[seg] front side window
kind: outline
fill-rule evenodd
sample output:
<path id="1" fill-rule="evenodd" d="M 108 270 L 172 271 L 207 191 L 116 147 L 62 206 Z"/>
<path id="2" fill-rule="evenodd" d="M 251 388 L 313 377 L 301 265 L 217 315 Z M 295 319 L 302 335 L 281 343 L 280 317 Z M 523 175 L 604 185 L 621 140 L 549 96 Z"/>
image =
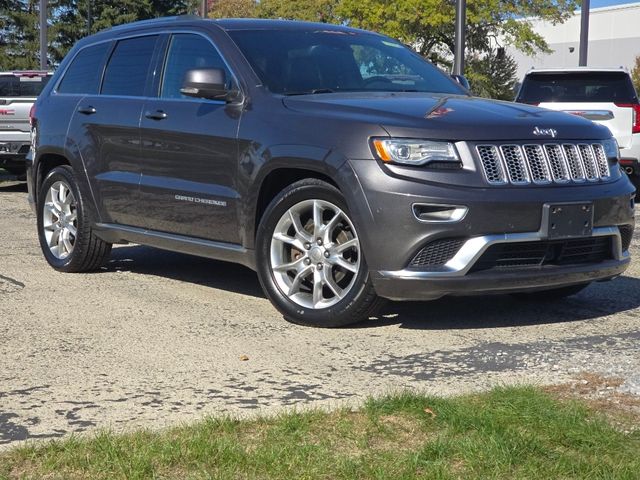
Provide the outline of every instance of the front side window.
<path id="1" fill-rule="evenodd" d="M 144 96 L 149 70 L 156 42 L 157 36 L 145 36 L 123 40 L 118 42 L 112 54 L 106 69 L 101 93 L 105 95 L 136 96 Z"/>
<path id="2" fill-rule="evenodd" d="M 236 30 L 229 33 L 264 84 L 271 92 L 288 95 L 340 91 L 386 91 L 397 92 L 404 91 L 441 93 L 467 95 L 451 78 L 398 42 L 386 37 L 364 32 L 327 30 L 319 29 L 302 31 L 270 30 Z"/>
<path id="3" fill-rule="evenodd" d="M 96 94 L 99 89 L 100 81 L 105 58 L 111 45 L 109 41 L 91 46 L 85 48 L 78 53 L 67 70 L 58 88 L 58 92 L 62 93 L 85 94 Z"/>
<path id="4" fill-rule="evenodd" d="M 190 98 L 181 94 L 181 90 L 185 74 L 188 70 L 204 68 L 216 68 L 225 70 L 227 87 L 231 89 L 232 76 L 220 55 L 212 44 L 207 40 L 199 35 L 191 34 L 176 34 L 172 36 L 166 60 L 161 91 L 161 98 Z"/>

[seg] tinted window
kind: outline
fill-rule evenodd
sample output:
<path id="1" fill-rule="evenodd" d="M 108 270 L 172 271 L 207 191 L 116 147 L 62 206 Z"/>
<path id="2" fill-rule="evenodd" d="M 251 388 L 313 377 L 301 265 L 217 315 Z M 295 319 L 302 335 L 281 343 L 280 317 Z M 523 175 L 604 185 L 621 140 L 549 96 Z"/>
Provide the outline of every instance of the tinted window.
<path id="1" fill-rule="evenodd" d="M 199 35 L 189 34 L 175 34 L 172 38 L 167 56 L 161 94 L 162 98 L 188 98 L 180 93 L 184 77 L 186 72 L 191 69 L 202 68 L 217 68 L 225 70 L 226 75 L 227 85 L 230 86 L 232 78 L 224 62 L 213 45 L 207 40 Z"/>
<path id="2" fill-rule="evenodd" d="M 634 89 L 628 74 L 624 72 L 573 72 L 571 73 L 536 73 L 527 75 L 524 80 L 523 85 L 517 99 L 519 102 L 535 104 L 546 102 L 594 102 L 635 103 L 636 97 Z"/>
<path id="3" fill-rule="evenodd" d="M 144 96 L 148 72 L 151 62 L 157 36 L 147 36 L 119 41 L 110 59 L 106 70 L 102 88 L 102 95 Z"/>
<path id="4" fill-rule="evenodd" d="M 57 90 L 62 93 L 94 94 L 98 92 L 105 57 L 111 45 L 109 42 L 99 44 L 87 47 L 79 52 L 67 70 L 63 79 Z"/>
<path id="5" fill-rule="evenodd" d="M 51 76 L 15 75 L 4 75 L 0 77 L 0 97 L 37 97 L 49 80 Z"/>
<path id="6" fill-rule="evenodd" d="M 362 32 L 323 31 L 241 30 L 229 32 L 264 84 L 274 93 L 292 94 L 309 93 L 315 90 L 334 91 L 419 91 L 458 94 L 466 94 L 448 76 L 401 44 L 386 37 Z"/>

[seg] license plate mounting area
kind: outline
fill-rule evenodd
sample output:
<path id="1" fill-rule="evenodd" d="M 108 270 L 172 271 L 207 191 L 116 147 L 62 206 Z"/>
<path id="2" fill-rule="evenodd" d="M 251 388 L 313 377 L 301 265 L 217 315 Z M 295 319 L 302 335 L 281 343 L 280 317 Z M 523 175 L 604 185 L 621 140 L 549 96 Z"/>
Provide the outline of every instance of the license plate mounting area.
<path id="1" fill-rule="evenodd" d="M 583 237 L 588 237 L 592 235 L 593 231 L 593 204 L 590 202 L 545 204 L 543 208 L 541 233 L 544 238 L 557 239 Z"/>

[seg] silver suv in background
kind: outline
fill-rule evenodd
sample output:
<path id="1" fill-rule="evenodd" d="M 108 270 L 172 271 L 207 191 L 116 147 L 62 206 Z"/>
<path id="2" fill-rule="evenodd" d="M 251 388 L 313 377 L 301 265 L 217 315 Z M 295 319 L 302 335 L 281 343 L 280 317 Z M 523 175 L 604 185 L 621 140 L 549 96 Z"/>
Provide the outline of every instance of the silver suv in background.
<path id="1" fill-rule="evenodd" d="M 0 167 L 5 169 L 14 174 L 24 175 L 26 169 L 25 158 L 30 146 L 30 110 L 36 99 L 53 74 L 45 71 L 13 71 L 11 72 L 0 72 Z"/>
<path id="2" fill-rule="evenodd" d="M 568 69 L 551 69 L 531 70 L 525 76 L 515 102 L 525 103 L 550 109 L 562 111 L 583 117 L 608 127 L 620 146 L 620 163 L 636 185 L 640 180 L 640 104 L 628 71 L 622 68 L 598 68 L 583 67 Z"/>

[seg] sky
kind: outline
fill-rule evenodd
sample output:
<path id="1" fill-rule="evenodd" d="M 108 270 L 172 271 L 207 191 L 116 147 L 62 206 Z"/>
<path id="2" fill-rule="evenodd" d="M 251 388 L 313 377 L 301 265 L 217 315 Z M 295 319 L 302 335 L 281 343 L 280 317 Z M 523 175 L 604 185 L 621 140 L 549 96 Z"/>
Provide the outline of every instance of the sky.
<path id="1" fill-rule="evenodd" d="M 591 0 L 590 2 L 590 6 L 591 8 L 595 8 L 615 5 L 619 5 L 631 3 L 638 3 L 636 2 L 640 0 Z"/>

